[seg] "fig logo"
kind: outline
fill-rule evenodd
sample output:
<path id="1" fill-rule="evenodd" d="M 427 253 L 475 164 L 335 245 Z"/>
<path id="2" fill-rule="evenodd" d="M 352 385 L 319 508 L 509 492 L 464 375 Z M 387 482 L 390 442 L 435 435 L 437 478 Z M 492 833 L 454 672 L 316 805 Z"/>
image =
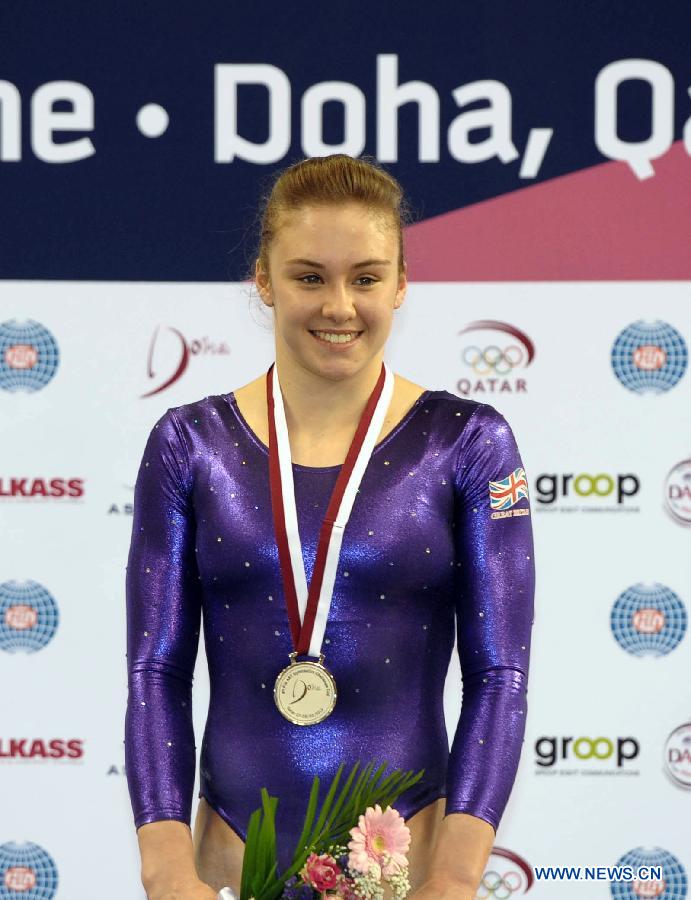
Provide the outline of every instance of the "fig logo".
<path id="1" fill-rule="evenodd" d="M 691 459 L 687 459 L 676 464 L 668 474 L 665 483 L 665 501 L 666 509 L 677 522 L 684 525 L 691 525 Z"/>
<path id="2" fill-rule="evenodd" d="M 6 871 L 4 880 L 5 886 L 12 892 L 24 892 L 33 889 L 36 884 L 36 878 L 34 870 L 28 867 L 22 866 L 15 866 L 10 868 Z"/>
<path id="3" fill-rule="evenodd" d="M 664 365 L 667 359 L 667 354 L 663 348 L 653 345 L 640 345 L 634 352 L 633 357 L 636 367 L 643 370 L 654 371 L 661 369 Z"/>
<path id="4" fill-rule="evenodd" d="M 688 362 L 688 348 L 682 335 L 670 324 L 657 320 L 650 323 L 640 320 L 623 329 L 614 341 L 611 352 L 611 362 L 615 375 L 624 387 L 636 393 L 659 393 L 670 390 L 678 383 L 685 373 Z"/>
<path id="5" fill-rule="evenodd" d="M 55 895 L 58 885 L 58 874 L 56 865 L 50 854 L 40 846 L 32 842 L 20 843 L 11 842 L 0 845 L 0 898 L 18 897 L 22 900 L 51 900 Z"/>
<path id="6" fill-rule="evenodd" d="M 664 751 L 664 758 L 666 770 L 676 784 L 691 790 L 691 722 L 687 722 L 673 730 L 666 740 Z"/>
<path id="7" fill-rule="evenodd" d="M 16 604 L 6 609 L 5 621 L 8 626 L 18 631 L 34 628 L 38 621 L 38 613 L 35 607 L 25 604 Z"/>
<path id="8" fill-rule="evenodd" d="M 635 630 L 640 633 L 645 634 L 657 634 L 662 631 L 665 620 L 664 612 L 658 609 L 644 607 L 633 612 L 632 623 Z"/>
<path id="9" fill-rule="evenodd" d="M 470 370 L 469 376 L 459 379 L 457 386 L 458 393 L 465 396 L 472 394 L 495 393 L 525 393 L 527 389 L 525 377 L 514 377 L 514 370 L 527 368 L 533 361 L 535 354 L 535 348 L 531 339 L 523 332 L 511 324 L 493 320 L 478 320 L 467 325 L 459 331 L 459 335 L 471 334 L 461 352 L 462 363 Z"/>
<path id="10" fill-rule="evenodd" d="M 46 646 L 54 636 L 59 622 L 59 613 L 57 603 L 48 590 L 39 583 L 30 580 L 23 582 L 12 581 L 0 583 L 0 649 L 9 652 L 36 652 Z"/>
<path id="11" fill-rule="evenodd" d="M 187 369 L 193 356 L 230 355 L 230 349 L 225 342 L 213 342 L 207 337 L 189 340 L 177 328 L 170 326 L 166 329 L 156 328 L 150 342 L 147 363 L 147 376 L 149 380 L 158 382 L 152 389 L 141 395 L 144 398 L 156 395 L 164 391 L 181 378 Z M 158 367 L 154 367 L 154 355 L 159 361 Z"/>
<path id="12" fill-rule="evenodd" d="M 35 392 L 46 386 L 55 375 L 59 362 L 59 351 L 57 342 L 51 332 L 43 325 L 33 320 L 27 320 L 21 323 L 15 319 L 0 323 L 0 389 L 12 392 Z"/>
<path id="13" fill-rule="evenodd" d="M 684 900 L 687 896 L 687 876 L 684 866 L 673 854 L 659 847 L 650 848 L 638 847 L 624 854 L 615 865 L 619 867 L 631 867 L 635 873 L 643 867 L 651 868 L 659 866 L 662 870 L 662 878 L 643 881 L 635 880 L 610 882 L 611 897 L 621 900 L 641 900 L 641 898 L 655 898 L 662 897 L 666 900 Z"/>
<path id="14" fill-rule="evenodd" d="M 635 656 L 663 656 L 674 650 L 683 638 L 687 627 L 687 613 L 684 603 L 671 589 L 662 584 L 656 583 L 649 585 L 638 583 L 624 590 L 616 600 L 611 610 L 610 623 L 613 634 L 618 644 L 625 650 Z"/>

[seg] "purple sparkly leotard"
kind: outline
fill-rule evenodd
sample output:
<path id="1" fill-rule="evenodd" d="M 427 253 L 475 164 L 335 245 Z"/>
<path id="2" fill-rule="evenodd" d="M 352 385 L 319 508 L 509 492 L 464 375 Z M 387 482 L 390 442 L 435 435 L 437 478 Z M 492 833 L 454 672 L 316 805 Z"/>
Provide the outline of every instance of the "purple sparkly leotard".
<path id="1" fill-rule="evenodd" d="M 395 428 L 374 448 L 346 527 L 323 647 L 325 662 L 337 681 L 338 697 L 334 711 L 323 722 L 307 727 L 287 722 L 274 705 L 273 686 L 292 649 L 270 504 L 267 450 L 246 423 L 231 392 L 167 410 L 150 433 L 136 481 L 132 537 L 126 577 L 129 696 L 126 720 L 126 771 L 136 827 L 165 818 L 190 823 L 195 767 L 191 688 L 202 611 L 210 681 L 210 705 L 201 749 L 200 794 L 244 840 L 249 816 L 260 804 L 260 787 L 280 798 L 277 814 L 279 864 L 287 866 L 298 839 L 313 775 L 319 775 L 323 792 L 340 764 L 375 759 L 405 770 L 426 769 L 422 780 L 399 798 L 397 807 L 405 819 L 439 797 L 446 796 L 446 813 L 467 812 L 497 827 L 512 788 L 523 742 L 534 587 L 534 564 L 530 510 L 520 456 L 510 426 L 494 408 L 441 391 L 425 391 Z M 319 528 L 340 466 L 316 468 L 293 464 L 298 521 L 308 584 L 312 574 Z M 444 716 L 443 690 L 456 630 L 463 683 L 462 711 L 449 755 Z"/>

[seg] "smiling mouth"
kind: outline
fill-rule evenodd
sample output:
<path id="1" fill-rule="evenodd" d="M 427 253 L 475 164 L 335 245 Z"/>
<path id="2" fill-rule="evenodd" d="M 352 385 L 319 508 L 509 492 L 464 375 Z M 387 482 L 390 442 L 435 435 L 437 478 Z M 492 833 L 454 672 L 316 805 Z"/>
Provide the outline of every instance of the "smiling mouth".
<path id="1" fill-rule="evenodd" d="M 332 331 L 310 330 L 310 332 L 316 339 L 325 343 L 336 344 L 348 344 L 352 343 L 358 339 L 363 331 Z"/>

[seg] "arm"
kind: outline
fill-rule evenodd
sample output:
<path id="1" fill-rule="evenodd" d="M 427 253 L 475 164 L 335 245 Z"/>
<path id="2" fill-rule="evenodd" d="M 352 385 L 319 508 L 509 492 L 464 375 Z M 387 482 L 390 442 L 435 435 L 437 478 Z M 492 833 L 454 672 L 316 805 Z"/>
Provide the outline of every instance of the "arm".
<path id="1" fill-rule="evenodd" d="M 190 893 L 201 886 L 194 863 L 194 853 L 191 830 L 188 825 L 176 820 L 162 820 L 143 825 L 138 829 L 137 834 L 141 859 L 141 879 L 149 900 L 196 896 Z M 208 896 L 215 897 L 213 890 Z"/>
<path id="2" fill-rule="evenodd" d="M 474 900 L 494 843 L 495 829 L 486 821 L 474 815 L 463 813 L 448 813 L 441 822 L 428 871 L 428 878 L 421 890 L 429 892 L 430 900 Z M 418 900 L 422 900 L 428 895 L 421 893 Z"/>
<path id="3" fill-rule="evenodd" d="M 125 723 L 125 753 L 127 780 L 142 858 L 142 880 L 150 896 L 165 886 L 196 881 L 189 827 L 196 761 L 192 714 L 191 684 L 198 647 L 201 610 L 201 594 L 194 552 L 195 524 L 190 499 L 191 481 L 186 448 L 173 412 L 168 410 L 152 429 L 142 458 L 135 487 L 133 527 L 126 574 L 128 699 Z"/>
<path id="4" fill-rule="evenodd" d="M 522 748 L 527 710 L 526 696 L 535 581 L 533 540 L 527 485 L 523 491 L 522 462 L 510 426 L 492 406 L 481 405 L 468 422 L 461 436 L 455 481 L 455 494 L 456 596 L 458 650 L 463 681 L 463 701 L 448 763 L 446 809 L 430 870 L 440 878 L 474 893 L 482 876 L 498 826 L 513 785 Z M 490 483 L 510 479 L 505 488 L 495 487 L 490 498 Z"/>

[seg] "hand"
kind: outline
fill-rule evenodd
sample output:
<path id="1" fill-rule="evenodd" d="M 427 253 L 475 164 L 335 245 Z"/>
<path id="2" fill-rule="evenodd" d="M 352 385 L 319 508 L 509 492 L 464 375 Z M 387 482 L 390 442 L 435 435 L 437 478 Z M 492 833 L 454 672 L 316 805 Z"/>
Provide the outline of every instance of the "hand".
<path id="1" fill-rule="evenodd" d="M 442 881 L 429 879 L 408 896 L 408 900 L 475 900 L 477 892 L 466 884 L 450 881 Z"/>
<path id="2" fill-rule="evenodd" d="M 217 900 L 218 892 L 213 889 L 208 885 L 200 881 L 196 881 L 188 884 L 160 890 L 153 891 L 148 894 L 148 900 Z"/>

